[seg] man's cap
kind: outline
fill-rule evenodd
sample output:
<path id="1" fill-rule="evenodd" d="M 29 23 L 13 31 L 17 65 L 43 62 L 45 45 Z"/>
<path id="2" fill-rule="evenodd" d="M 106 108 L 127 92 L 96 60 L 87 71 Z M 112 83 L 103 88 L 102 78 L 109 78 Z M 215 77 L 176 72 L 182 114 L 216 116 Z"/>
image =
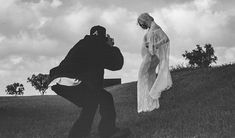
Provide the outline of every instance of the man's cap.
<path id="1" fill-rule="evenodd" d="M 95 25 L 97 26 L 93 26 L 90 30 L 90 35 L 95 35 L 102 36 L 106 36 L 106 29 L 103 27 L 99 25 Z"/>

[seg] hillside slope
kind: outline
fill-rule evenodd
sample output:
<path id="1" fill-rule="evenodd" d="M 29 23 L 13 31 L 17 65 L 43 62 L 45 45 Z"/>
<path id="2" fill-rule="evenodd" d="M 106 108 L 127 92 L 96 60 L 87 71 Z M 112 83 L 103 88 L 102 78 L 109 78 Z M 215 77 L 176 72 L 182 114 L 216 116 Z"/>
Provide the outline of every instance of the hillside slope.
<path id="1" fill-rule="evenodd" d="M 235 65 L 228 65 L 209 69 L 200 69 L 172 72 L 173 86 L 170 90 L 163 92 L 160 101 L 160 108 L 151 112 L 138 114 L 136 110 L 136 82 L 133 82 L 114 86 L 107 88 L 114 96 L 117 114 L 117 125 L 123 127 L 130 127 L 133 134 L 132 138 L 160 138 L 164 137 L 175 138 L 206 138 L 210 137 L 215 138 L 222 138 L 220 137 L 230 138 L 235 137 L 235 99 Z M 54 137 L 59 138 L 63 138 L 67 136 L 68 131 L 74 120 L 78 117 L 79 109 L 69 102 L 58 96 L 34 96 L 30 97 L 0 97 L 0 137 L 2 138 L 6 137 L 29 138 L 33 137 L 48 138 Z M 93 137 L 97 137 L 96 129 L 99 119 L 99 115 L 97 115 L 94 122 L 92 133 Z"/>
<path id="2" fill-rule="evenodd" d="M 207 69 L 198 69 L 186 71 L 180 71 L 172 73 L 173 82 L 173 86 L 170 90 L 163 92 L 160 101 L 160 107 L 159 109 L 149 113 L 143 113 L 138 115 L 134 114 L 136 111 L 136 82 L 125 84 L 111 88 L 110 89 L 115 96 L 118 106 L 123 111 L 119 111 L 119 115 L 124 120 L 132 119 L 134 121 L 126 121 L 134 124 L 130 124 L 136 133 L 135 136 L 150 137 L 190 137 L 219 137 L 217 138 L 226 137 L 235 137 L 235 65 L 227 65 L 225 66 Z M 125 114 L 129 114 L 128 119 L 125 118 Z"/>

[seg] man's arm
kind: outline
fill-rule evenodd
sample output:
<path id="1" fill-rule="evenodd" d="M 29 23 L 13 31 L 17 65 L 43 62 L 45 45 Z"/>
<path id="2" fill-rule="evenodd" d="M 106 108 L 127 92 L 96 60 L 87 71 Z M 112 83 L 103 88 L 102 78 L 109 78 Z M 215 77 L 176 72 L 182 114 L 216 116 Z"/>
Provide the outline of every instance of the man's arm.
<path id="1" fill-rule="evenodd" d="M 114 71 L 119 70 L 123 67 L 124 59 L 122 54 L 120 50 L 118 49 L 120 48 L 114 47 L 109 47 L 105 50 L 104 55 L 104 65 L 106 69 Z"/>
<path id="2" fill-rule="evenodd" d="M 64 77 L 75 78 L 79 78 L 80 80 L 81 76 L 78 74 L 82 74 L 85 70 L 86 72 L 87 66 L 87 59 L 84 58 L 86 54 L 84 51 L 84 48 L 79 48 L 77 44 L 68 52 L 68 53 L 65 57 L 60 63 L 59 66 L 56 67 L 50 70 L 50 77 Z"/>

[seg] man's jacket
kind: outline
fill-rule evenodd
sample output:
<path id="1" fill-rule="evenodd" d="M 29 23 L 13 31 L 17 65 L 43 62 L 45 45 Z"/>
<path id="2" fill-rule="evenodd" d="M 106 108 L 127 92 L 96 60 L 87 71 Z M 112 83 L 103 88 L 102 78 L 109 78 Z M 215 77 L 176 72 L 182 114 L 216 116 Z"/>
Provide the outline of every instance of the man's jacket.
<path id="1" fill-rule="evenodd" d="M 87 82 L 92 85 L 96 87 L 103 87 L 104 71 L 104 69 L 106 69 L 114 71 L 119 70 L 122 68 L 124 60 L 119 48 L 113 46 L 109 46 L 106 42 L 105 39 L 102 39 L 96 36 L 92 36 L 86 35 L 83 39 L 78 42 L 69 52 L 66 56 L 58 66 L 50 70 L 50 77 L 63 77 L 76 78 L 84 82 Z"/>

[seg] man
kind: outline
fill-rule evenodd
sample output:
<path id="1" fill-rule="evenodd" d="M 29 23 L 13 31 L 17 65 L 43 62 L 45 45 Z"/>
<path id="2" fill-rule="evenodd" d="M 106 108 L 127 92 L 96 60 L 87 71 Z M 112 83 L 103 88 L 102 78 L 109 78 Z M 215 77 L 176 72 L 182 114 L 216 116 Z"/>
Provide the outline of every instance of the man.
<path id="1" fill-rule="evenodd" d="M 82 107 L 82 110 L 78 119 L 74 124 L 72 128 L 69 133 L 69 138 L 79 138 L 88 137 L 97 108 L 100 106 L 99 110 L 101 117 L 98 130 L 101 138 L 117 137 L 124 138 L 129 135 L 130 132 L 129 129 L 121 129 L 117 128 L 115 122 L 116 118 L 116 114 L 112 95 L 103 88 L 104 69 L 108 69 L 113 71 L 122 69 L 123 63 L 123 57 L 118 47 L 113 46 L 114 44 L 113 39 L 109 37 L 109 35 L 106 36 L 106 29 L 101 26 L 93 26 L 90 31 L 90 35 L 87 35 L 74 46 L 69 52 L 63 61 L 56 67 L 50 70 L 50 78 L 52 87 L 51 87 L 54 92 L 75 104 L 79 107 Z M 52 84 L 57 83 L 54 85 Z"/>

